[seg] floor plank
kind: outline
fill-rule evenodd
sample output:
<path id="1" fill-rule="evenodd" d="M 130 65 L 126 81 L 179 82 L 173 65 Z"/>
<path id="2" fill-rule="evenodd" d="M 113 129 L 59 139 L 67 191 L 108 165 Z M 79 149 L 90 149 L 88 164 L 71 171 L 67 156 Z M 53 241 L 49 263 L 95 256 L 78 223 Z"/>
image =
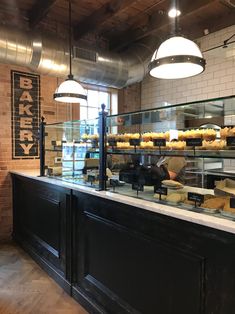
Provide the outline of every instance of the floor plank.
<path id="1" fill-rule="evenodd" d="M 13 244 L 0 244 L 0 314 L 88 314 L 82 307 L 58 286 L 56 282 L 52 279 L 19 247 Z"/>

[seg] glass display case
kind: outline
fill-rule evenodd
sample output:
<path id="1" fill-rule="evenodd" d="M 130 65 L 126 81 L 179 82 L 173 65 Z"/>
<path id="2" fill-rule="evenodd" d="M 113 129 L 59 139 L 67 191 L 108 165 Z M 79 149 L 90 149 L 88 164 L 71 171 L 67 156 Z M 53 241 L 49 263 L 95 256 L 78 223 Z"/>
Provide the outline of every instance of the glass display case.
<path id="1" fill-rule="evenodd" d="M 235 119 L 235 97 L 223 98 L 177 105 L 166 105 L 160 108 L 111 116 L 107 117 L 107 173 L 108 179 L 107 188 L 116 193 L 162 203 L 186 209 L 235 219 L 235 205 L 235 169 L 231 160 L 235 158 Z"/>
<path id="2" fill-rule="evenodd" d="M 97 187 L 99 179 L 99 157 L 98 128 L 98 119 L 88 120 L 75 121 L 45 125 L 45 174 L 48 176 L 78 184 Z"/>
<path id="3" fill-rule="evenodd" d="M 137 198 L 216 216 L 235 220 L 235 96 L 177 105 L 164 105 L 158 108 L 123 114 L 107 116 L 104 110 L 97 119 L 93 120 L 66 122 L 45 126 L 45 163 L 46 175 L 70 182 L 100 189 L 106 189 L 112 192 Z"/>

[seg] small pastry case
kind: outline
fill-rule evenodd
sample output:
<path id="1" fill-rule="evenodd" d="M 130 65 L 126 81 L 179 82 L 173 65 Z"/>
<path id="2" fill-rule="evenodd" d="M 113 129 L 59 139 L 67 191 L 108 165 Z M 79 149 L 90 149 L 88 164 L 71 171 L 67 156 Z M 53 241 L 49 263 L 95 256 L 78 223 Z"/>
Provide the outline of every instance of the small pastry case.
<path id="1" fill-rule="evenodd" d="M 98 133 L 98 119 L 93 120 L 75 121 L 52 124 L 45 124 L 45 172 L 48 176 L 69 182 L 94 187 L 98 186 L 99 174 L 99 148 L 97 135 Z"/>

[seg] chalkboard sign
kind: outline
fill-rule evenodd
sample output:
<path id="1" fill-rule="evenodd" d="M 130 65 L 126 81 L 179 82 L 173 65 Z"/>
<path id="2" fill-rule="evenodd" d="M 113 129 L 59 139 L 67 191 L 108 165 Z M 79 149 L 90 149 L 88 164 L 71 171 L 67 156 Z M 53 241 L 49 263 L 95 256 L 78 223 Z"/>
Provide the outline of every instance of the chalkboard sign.
<path id="1" fill-rule="evenodd" d="M 153 139 L 153 142 L 154 146 L 164 146 L 165 148 L 166 144 L 166 139 Z"/>
<path id="2" fill-rule="evenodd" d="M 226 137 L 227 146 L 235 146 L 235 136 L 228 136 L 230 137 Z"/>
<path id="3" fill-rule="evenodd" d="M 139 146 L 140 144 L 140 139 L 130 139 L 129 142 L 131 146 Z"/>
<path id="4" fill-rule="evenodd" d="M 167 195 L 168 191 L 169 190 L 165 187 L 154 186 L 154 193 L 165 195 Z"/>
<path id="5" fill-rule="evenodd" d="M 112 140 L 108 140 L 109 146 L 116 147 L 117 145 L 117 140 L 113 139 Z"/>
<path id="6" fill-rule="evenodd" d="M 144 185 L 137 183 L 132 183 L 132 190 L 139 191 L 144 191 Z"/>
<path id="7" fill-rule="evenodd" d="M 186 146 L 194 146 L 194 147 L 198 146 L 202 146 L 202 138 L 188 138 L 190 139 L 186 139 Z"/>
<path id="8" fill-rule="evenodd" d="M 200 203 L 203 203 L 204 201 L 204 195 L 196 193 L 190 192 L 188 192 L 188 200 Z"/>
<path id="9" fill-rule="evenodd" d="M 92 184 L 95 180 L 95 175 L 88 175 L 88 182 L 90 182 Z"/>
<path id="10" fill-rule="evenodd" d="M 119 185 L 119 181 L 116 179 L 110 179 L 110 185 L 114 187 L 118 186 Z"/>
<path id="11" fill-rule="evenodd" d="M 231 197 L 230 200 L 230 208 L 235 208 L 235 197 Z"/>

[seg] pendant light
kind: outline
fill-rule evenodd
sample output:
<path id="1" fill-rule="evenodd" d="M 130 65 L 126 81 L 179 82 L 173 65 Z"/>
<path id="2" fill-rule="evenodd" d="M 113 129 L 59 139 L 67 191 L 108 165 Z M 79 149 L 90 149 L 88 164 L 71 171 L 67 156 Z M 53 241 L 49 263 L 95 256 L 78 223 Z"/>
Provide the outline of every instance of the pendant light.
<path id="1" fill-rule="evenodd" d="M 87 100 L 87 96 L 85 91 L 83 87 L 74 79 L 72 72 L 72 50 L 71 29 L 71 0 L 69 0 L 69 53 L 69 74 L 67 79 L 59 85 L 54 94 L 54 100 L 59 101 L 57 102 L 74 103 L 79 103 L 83 100 Z"/>
<path id="2" fill-rule="evenodd" d="M 174 18 L 174 35 L 170 38 L 163 42 L 160 46 L 154 53 L 151 61 L 149 65 L 149 72 L 151 76 L 162 79 L 176 79 L 190 77 L 201 73 L 205 70 L 205 66 L 206 62 L 198 46 L 192 41 L 181 36 L 176 34 L 178 30 L 177 23 L 177 14 Z M 177 10 L 176 1 L 174 1 L 175 5 L 175 10 Z"/>

